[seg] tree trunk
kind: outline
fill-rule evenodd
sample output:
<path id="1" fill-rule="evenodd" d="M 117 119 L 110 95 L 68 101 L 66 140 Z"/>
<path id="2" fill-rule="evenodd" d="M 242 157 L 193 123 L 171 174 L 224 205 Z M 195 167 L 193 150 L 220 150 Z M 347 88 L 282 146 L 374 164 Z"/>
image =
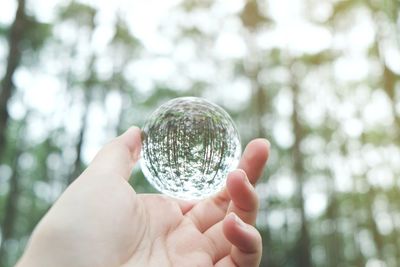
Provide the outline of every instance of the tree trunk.
<path id="1" fill-rule="evenodd" d="M 362 220 L 361 221 L 356 212 L 354 216 L 356 216 L 354 220 L 355 222 L 354 233 L 356 241 L 355 242 L 359 242 L 357 236 L 360 229 L 366 228 L 371 234 L 374 245 L 376 249 L 376 253 L 375 257 L 385 262 L 384 251 L 385 241 L 384 237 L 379 231 L 374 214 L 373 209 L 373 203 L 377 196 L 376 189 L 371 185 L 369 190 L 365 195 L 361 196 L 357 195 L 354 210 L 363 210 L 366 212 L 367 218 Z M 359 249 L 358 258 L 358 262 L 365 264 L 368 259 L 364 257 L 361 250 L 361 246 L 362 245 L 358 244 Z M 353 191 L 356 192 L 355 186 L 353 186 Z"/>
<path id="2" fill-rule="evenodd" d="M 9 48 L 7 66 L 5 75 L 1 83 L 0 94 L 0 161 L 2 157 L 5 150 L 6 128 L 9 117 L 7 106 L 8 102 L 12 95 L 14 87 L 12 79 L 15 72 L 20 62 L 21 55 L 20 44 L 24 34 L 25 10 L 25 0 L 18 0 L 18 7 L 16 13 L 15 19 L 11 27 L 8 39 Z"/>
<path id="3" fill-rule="evenodd" d="M 367 197 L 365 203 L 367 206 L 366 208 L 368 212 L 368 227 L 372 233 L 373 240 L 375 244 L 377 252 L 377 257 L 381 260 L 385 261 L 384 254 L 384 246 L 385 242 L 384 238 L 380 232 L 373 212 L 373 203 L 377 196 L 376 189 L 371 186 L 369 192 L 367 193 Z"/>
<path id="4" fill-rule="evenodd" d="M 68 184 L 72 183 L 80 174 L 82 171 L 82 152 L 84 141 L 85 134 L 87 129 L 89 107 L 92 100 L 92 87 L 95 80 L 94 65 L 96 58 L 94 54 L 90 58 L 89 66 L 88 67 L 91 71 L 88 77 L 84 83 L 84 109 L 82 115 L 81 123 L 81 127 L 78 136 L 78 140 L 75 147 L 76 157 L 74 163 L 74 167 L 68 179 Z"/>
<path id="5" fill-rule="evenodd" d="M 0 245 L 0 266 L 6 266 L 7 259 L 6 256 L 6 246 L 7 241 L 11 239 L 13 236 L 17 214 L 18 208 L 18 201 L 20 192 L 20 188 L 18 172 L 18 159 L 22 151 L 17 151 L 14 160 L 12 168 L 13 170 L 12 176 L 10 178 L 10 187 L 7 198 L 5 202 L 4 216 L 2 222 L 2 237 Z"/>
<path id="6" fill-rule="evenodd" d="M 266 112 L 266 106 L 267 102 L 266 95 L 264 88 L 262 87 L 257 83 L 256 82 L 255 89 L 255 107 L 256 111 L 257 127 L 257 136 L 261 138 L 265 138 L 266 136 L 265 128 L 264 126 L 263 119 Z"/>
<path id="7" fill-rule="evenodd" d="M 11 27 L 8 39 L 9 48 L 7 64 L 5 76 L 1 82 L 0 95 L 0 160 L 2 159 L 6 143 L 6 128 L 9 118 L 7 107 L 8 102 L 12 95 L 14 87 L 12 79 L 17 68 L 20 62 L 21 56 L 20 44 L 24 34 L 25 8 L 25 0 L 18 0 L 18 5 L 14 21 Z M 19 150 L 14 157 L 13 172 L 9 183 L 10 189 L 6 198 L 4 214 L 1 227 L 2 233 L 2 237 L 0 245 L 0 266 L 5 266 L 6 259 L 5 256 L 5 244 L 12 237 L 14 229 L 17 210 L 18 196 L 20 192 L 19 185 L 19 179 L 17 169 L 17 160 L 21 152 Z"/>
<path id="8" fill-rule="evenodd" d="M 400 95 L 396 95 L 396 86 L 400 81 L 400 76 L 389 69 L 384 60 L 379 50 L 378 51 L 378 57 L 379 57 L 384 71 L 382 81 L 384 90 L 387 95 L 391 101 L 391 110 L 393 115 L 394 121 L 394 126 L 396 130 L 397 134 L 395 139 L 393 140 L 395 144 L 400 145 L 400 117 L 397 111 L 397 99 Z M 393 241 L 393 245 L 398 248 L 400 243 L 399 238 L 399 231 L 395 226 L 391 236 Z M 389 206 L 394 206 L 393 210 L 396 211 L 399 207 L 397 203 L 396 197 L 392 197 L 393 204 Z M 400 263 L 400 249 L 396 249 L 396 264 Z M 396 220 L 395 216 L 391 216 L 393 226 L 396 225 Z M 397 196 L 399 192 L 398 187 L 394 187 L 393 190 L 398 191 L 393 195 Z M 376 40 L 379 46 L 379 41 L 385 39 L 377 37 Z M 380 28 L 384 28 L 381 25 Z"/>
<path id="9" fill-rule="evenodd" d="M 81 121 L 81 127 L 78 136 L 78 140 L 75 147 L 76 158 L 75 158 L 73 170 L 70 175 L 68 180 L 68 184 L 70 184 L 79 176 L 82 171 L 82 150 L 84 141 L 84 137 L 86 132 L 87 126 L 87 120 L 90 102 L 89 96 L 87 96 L 89 92 L 85 92 L 85 99 L 84 108 Z M 86 88 L 86 90 L 91 90 L 87 88 Z"/>
<path id="10" fill-rule="evenodd" d="M 339 216 L 338 201 L 336 196 L 335 187 L 333 179 L 329 179 L 329 186 L 330 190 L 329 195 L 330 195 L 329 200 L 329 204 L 327 208 L 326 215 L 330 222 L 330 232 L 328 236 L 326 253 L 327 251 L 328 266 L 333 267 L 340 266 L 340 262 L 343 260 L 342 249 L 343 248 L 340 233 L 338 230 L 338 220 Z"/>
<path id="11" fill-rule="evenodd" d="M 298 101 L 299 95 L 299 90 L 297 82 L 293 81 L 292 85 L 293 93 L 293 107 L 292 122 L 295 138 L 293 149 L 293 158 L 294 170 L 298 185 L 297 192 L 298 197 L 301 220 L 300 235 L 296 248 L 297 266 L 306 267 L 312 267 L 311 249 L 310 240 L 306 216 L 305 214 L 304 199 L 303 187 L 304 179 L 304 166 L 303 159 L 300 148 L 300 145 L 304 135 L 298 112 L 299 108 L 300 109 Z"/>

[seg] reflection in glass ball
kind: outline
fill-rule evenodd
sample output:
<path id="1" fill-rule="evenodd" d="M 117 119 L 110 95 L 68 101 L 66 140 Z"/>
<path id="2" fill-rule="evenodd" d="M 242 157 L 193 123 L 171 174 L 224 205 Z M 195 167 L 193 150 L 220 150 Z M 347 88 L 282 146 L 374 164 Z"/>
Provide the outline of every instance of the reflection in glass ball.
<path id="1" fill-rule="evenodd" d="M 241 148 L 238 131 L 229 115 L 220 107 L 201 98 L 191 97 L 184 97 L 171 100 L 159 107 L 150 117 L 143 127 L 142 138 L 142 147 L 141 168 L 148 181 L 158 190 L 167 195 L 182 199 L 201 199 L 213 195 L 222 189 L 225 183 L 228 172 L 237 167 L 240 158 Z"/>

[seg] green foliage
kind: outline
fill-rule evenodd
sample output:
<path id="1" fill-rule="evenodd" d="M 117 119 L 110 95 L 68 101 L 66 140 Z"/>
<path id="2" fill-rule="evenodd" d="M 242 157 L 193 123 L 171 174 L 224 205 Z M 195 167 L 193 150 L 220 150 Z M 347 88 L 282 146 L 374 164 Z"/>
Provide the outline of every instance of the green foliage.
<path id="1" fill-rule="evenodd" d="M 266 23 L 270 23 L 273 21 L 272 20 L 264 16 L 258 5 L 258 2 L 255 0 L 249 0 L 251 1 L 247 1 L 245 6 L 240 16 L 241 19 L 244 26 L 248 28 L 253 30 Z"/>
<path id="2" fill-rule="evenodd" d="M 28 50 L 39 51 L 44 45 L 47 40 L 51 37 L 52 33 L 52 25 L 48 23 L 44 23 L 37 21 L 34 17 L 30 16 L 26 16 L 24 23 L 24 36 L 22 46 L 23 50 Z"/>
<path id="3" fill-rule="evenodd" d="M 315 54 L 306 54 L 300 57 L 299 60 L 299 61 L 303 62 L 308 65 L 317 65 L 315 66 L 321 65 L 325 63 L 329 63 L 333 61 L 337 58 L 337 55 L 336 55 L 330 51 L 322 51 L 322 52 Z"/>
<path id="4" fill-rule="evenodd" d="M 187 0 L 182 3 L 182 6 L 185 11 L 190 12 L 200 8 L 208 8 L 211 6 L 212 2 L 211 0 Z"/>
<path id="5" fill-rule="evenodd" d="M 156 87 L 156 94 L 153 94 L 144 101 L 143 104 L 144 106 L 155 107 L 159 105 L 163 102 L 165 102 L 170 99 L 177 97 L 178 97 L 182 94 L 180 94 L 175 90 L 171 88 L 159 86 L 160 87 Z"/>
<path id="6" fill-rule="evenodd" d="M 97 11 L 92 7 L 88 5 L 75 1 L 71 1 L 67 6 L 60 8 L 59 13 L 59 19 L 62 21 L 71 21 L 75 22 L 80 25 L 86 25 L 90 27 L 90 28 L 94 28 L 95 26 L 95 19 L 96 13 Z"/>
<path id="7" fill-rule="evenodd" d="M 4 25 L 0 24 L 0 36 L 7 36 L 9 31 L 9 27 L 8 27 Z"/>
<path id="8" fill-rule="evenodd" d="M 115 33 L 112 39 L 112 44 L 118 44 L 130 47 L 131 51 L 141 46 L 141 42 L 133 35 L 131 33 L 129 29 L 124 21 L 120 19 L 119 18 L 115 26 Z"/>
<path id="9" fill-rule="evenodd" d="M 336 2 L 333 7 L 333 11 L 331 16 L 330 19 L 333 20 L 340 19 L 341 17 L 342 16 L 350 11 L 354 8 L 358 6 L 363 4 L 364 1 L 360 0 L 343 0 Z"/>
<path id="10" fill-rule="evenodd" d="M 6 249 L 8 266 L 14 265 L 34 227 L 76 173 L 88 164 L 91 150 L 133 124 L 142 125 L 147 116 L 161 104 L 172 98 L 191 95 L 215 99 L 230 112 L 241 131 L 243 146 L 256 136 L 268 137 L 273 145 L 268 167 L 260 182 L 260 217 L 258 227 L 263 237 L 264 253 L 261 266 L 310 267 L 303 263 L 305 255 L 311 255 L 312 266 L 369 266 L 379 260 L 385 267 L 400 266 L 400 226 L 397 218 L 400 210 L 398 157 L 400 140 L 399 93 L 400 75 L 385 53 L 385 45 L 398 43 L 399 0 L 345 0 L 326 3 L 322 1 L 302 1 L 307 14 L 315 7 L 327 8 L 327 19 L 322 22 L 309 22 L 325 29 L 332 37 L 332 45 L 314 52 L 293 51 L 290 44 L 279 44 L 280 38 L 291 40 L 290 36 L 271 38 L 275 25 L 266 1 L 247 0 L 241 9 L 234 12 L 221 10 L 221 6 L 230 4 L 223 1 L 190 0 L 179 3 L 160 27 L 159 34 L 173 44 L 172 51 L 155 52 L 148 48 L 147 39 L 133 34 L 126 17 L 115 13 L 114 28 L 104 49 L 92 44 L 94 33 L 101 35 L 96 8 L 79 1 L 68 1 L 54 10 L 55 20 L 44 24 L 33 16 L 25 16 L 24 33 L 20 46 L 23 52 L 18 75 L 14 76 L 17 92 L 8 103 L 10 118 L 7 128 L 7 142 L 0 165 L 0 222 L 5 216 L 5 204 L 10 194 L 9 179 L 2 169 L 11 169 L 18 177 L 20 188 L 17 194 L 18 211 L 11 243 Z M 346 32 L 356 23 L 352 16 L 358 10 L 366 10 L 376 31 L 366 51 L 355 51 L 367 61 L 368 76 L 357 79 L 348 74 L 348 81 L 338 78 L 337 72 L 345 72 L 339 63 L 354 51 L 346 51 Z M 245 56 L 221 57 L 214 52 L 214 45 L 221 32 L 237 34 L 245 46 Z M 40 93 L 38 88 L 29 87 L 36 73 L 50 75 L 58 82 L 43 84 L 57 90 L 58 97 L 48 99 L 61 101 L 47 110 L 47 102 L 32 98 L 32 91 Z M 151 69 L 157 70 L 159 57 L 167 58 L 176 70 L 170 77 L 141 77 L 147 74 L 134 65 L 141 61 L 155 60 Z M 138 193 L 154 191 L 136 166 L 129 181 Z M 84 38 L 74 38 L 72 43 L 61 43 L 56 28 L 89 35 Z M 204 28 L 189 17 L 198 15 L 198 11 L 209 13 L 211 28 Z M 202 63 L 203 58 L 215 73 L 207 72 L 207 77 L 197 76 L 199 70 L 190 70 L 193 63 Z M 6 38 L 10 27 L 0 24 L 0 38 Z M 382 106 L 369 106 L 381 97 Z M 237 44 L 225 44 L 227 50 Z M 100 114 L 92 122 L 93 114 Z"/>

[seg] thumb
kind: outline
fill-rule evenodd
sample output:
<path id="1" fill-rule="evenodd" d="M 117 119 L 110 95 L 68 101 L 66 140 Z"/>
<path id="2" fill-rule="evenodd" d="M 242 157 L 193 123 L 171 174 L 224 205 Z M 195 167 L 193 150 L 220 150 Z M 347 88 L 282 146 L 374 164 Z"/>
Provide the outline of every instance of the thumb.
<path id="1" fill-rule="evenodd" d="M 98 153 L 85 171 L 86 175 L 98 177 L 109 176 L 115 176 L 123 178 L 127 181 L 129 178 L 134 165 L 140 157 L 141 145 L 141 130 L 137 127 L 133 126 L 124 133 L 105 145 Z"/>

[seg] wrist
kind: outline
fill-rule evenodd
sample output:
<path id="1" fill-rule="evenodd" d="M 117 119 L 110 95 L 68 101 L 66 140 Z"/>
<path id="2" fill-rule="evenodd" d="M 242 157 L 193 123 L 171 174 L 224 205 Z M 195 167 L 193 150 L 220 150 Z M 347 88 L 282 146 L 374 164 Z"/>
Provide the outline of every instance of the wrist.
<path id="1" fill-rule="evenodd" d="M 42 227 L 38 226 L 34 231 L 25 249 L 25 251 L 17 263 L 15 267 L 52 267 L 56 266 L 59 267 L 63 267 L 63 263 L 57 256 L 57 251 L 54 251 L 53 247 L 57 247 L 57 240 L 53 237 L 55 237 L 51 230 L 47 229 L 50 227 Z"/>
<path id="2" fill-rule="evenodd" d="M 28 257 L 24 254 L 19 260 L 16 265 L 15 267 L 37 267 L 41 266 L 46 267 L 48 266 L 42 264 L 38 262 L 34 259 L 32 259 Z"/>

